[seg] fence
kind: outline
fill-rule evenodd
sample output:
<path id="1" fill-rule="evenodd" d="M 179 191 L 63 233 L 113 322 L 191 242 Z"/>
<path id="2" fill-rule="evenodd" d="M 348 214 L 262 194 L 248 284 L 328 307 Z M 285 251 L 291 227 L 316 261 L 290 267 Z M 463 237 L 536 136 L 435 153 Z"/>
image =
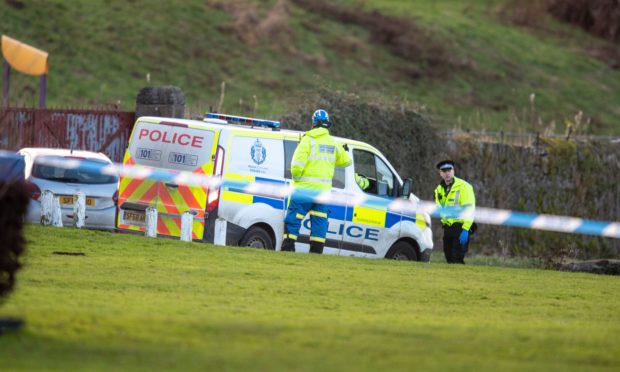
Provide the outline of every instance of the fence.
<path id="1" fill-rule="evenodd" d="M 67 110 L 20 108 L 0 108 L 0 149 L 17 150 L 24 147 L 39 147 L 62 148 L 102 152 L 115 162 L 121 162 L 125 151 L 135 118 L 135 112 L 79 110 Z"/>
<path id="2" fill-rule="evenodd" d="M 518 133 L 520 132 L 505 132 L 467 131 L 452 130 L 441 133 L 445 137 L 453 138 L 466 137 L 471 137 L 480 142 L 505 144 L 507 145 L 523 147 L 534 147 L 538 145 L 541 138 L 562 139 L 567 139 L 566 135 L 553 134 L 549 135 L 542 135 L 538 133 L 528 132 Z M 571 135 L 569 140 L 580 142 L 585 142 L 596 141 L 612 143 L 620 143 L 620 136 Z"/>

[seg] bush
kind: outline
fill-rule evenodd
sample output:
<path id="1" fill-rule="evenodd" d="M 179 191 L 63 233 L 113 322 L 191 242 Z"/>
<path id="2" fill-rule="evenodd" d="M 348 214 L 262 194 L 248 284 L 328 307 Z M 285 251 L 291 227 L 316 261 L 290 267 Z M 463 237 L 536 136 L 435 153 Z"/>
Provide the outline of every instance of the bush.
<path id="1" fill-rule="evenodd" d="M 331 134 L 369 143 L 383 153 L 403 178 L 414 178 L 414 192 L 424 198 L 430 198 L 436 182 L 436 172 L 434 168 L 435 163 L 446 156 L 435 129 L 421 115 L 398 102 L 388 104 L 379 102 L 371 103 L 365 102 L 355 95 L 324 89 L 318 92 L 303 94 L 298 110 L 282 117 L 283 127 L 304 131 L 311 129 L 311 115 L 318 107 L 327 110 L 333 125 L 330 130 Z"/>
<path id="2" fill-rule="evenodd" d="M 620 42 L 620 3 L 616 0 L 549 0 L 549 12 L 557 18 L 566 22 L 574 24 L 593 34 L 614 42 Z"/>
<path id="3" fill-rule="evenodd" d="M 524 147 L 479 142 L 476 138 L 466 136 L 453 140 L 446 140 L 439 137 L 438 133 L 423 116 L 400 103 L 364 102 L 356 95 L 324 89 L 318 92 L 303 94 L 297 111 L 282 117 L 283 127 L 304 131 L 311 129 L 311 115 L 318 108 L 327 109 L 333 124 L 330 132 L 334 135 L 367 142 L 382 151 L 401 176 L 414 178 L 414 193 L 424 200 L 433 200 L 433 191 L 440 180 L 434 165 L 440 160 L 448 158 L 457 162 L 456 175 L 473 184 L 479 206 L 537 213 L 553 214 L 612 221 L 620 214 L 620 206 L 616 185 L 620 184 L 620 149 L 617 144 L 588 143 L 543 139 L 538 146 Z M 476 253 L 538 258 L 549 265 L 566 257 L 576 258 L 617 257 L 620 253 L 620 240 L 501 226 L 483 225 L 475 235 L 471 250 Z M 441 249 L 441 224 L 436 220 L 434 226 L 436 248 Z M 603 187 L 601 177 L 605 178 Z"/>

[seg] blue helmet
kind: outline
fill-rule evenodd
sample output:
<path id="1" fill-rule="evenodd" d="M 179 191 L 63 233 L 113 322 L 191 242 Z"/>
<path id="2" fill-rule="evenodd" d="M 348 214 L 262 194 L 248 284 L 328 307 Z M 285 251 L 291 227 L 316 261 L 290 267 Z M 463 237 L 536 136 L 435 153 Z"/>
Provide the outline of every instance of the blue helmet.
<path id="1" fill-rule="evenodd" d="M 329 116 L 327 112 L 323 109 L 319 109 L 314 112 L 314 113 L 312 117 L 312 126 L 315 127 L 319 127 L 330 128 L 331 124 L 329 120 Z"/>

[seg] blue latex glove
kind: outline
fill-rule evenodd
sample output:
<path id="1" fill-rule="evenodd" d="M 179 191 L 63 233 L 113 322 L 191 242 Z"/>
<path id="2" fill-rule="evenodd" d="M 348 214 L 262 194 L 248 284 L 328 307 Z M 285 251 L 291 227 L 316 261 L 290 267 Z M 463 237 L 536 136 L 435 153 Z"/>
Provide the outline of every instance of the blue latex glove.
<path id="1" fill-rule="evenodd" d="M 462 230 L 462 231 L 459 237 L 459 241 L 461 245 L 463 245 L 467 244 L 468 240 L 469 234 L 468 230 Z"/>

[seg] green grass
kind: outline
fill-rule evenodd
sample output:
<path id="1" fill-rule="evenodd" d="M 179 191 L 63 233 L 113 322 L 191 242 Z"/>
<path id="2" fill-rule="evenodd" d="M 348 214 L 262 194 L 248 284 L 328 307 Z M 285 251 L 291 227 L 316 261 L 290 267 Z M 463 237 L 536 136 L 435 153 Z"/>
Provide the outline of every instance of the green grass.
<path id="1" fill-rule="evenodd" d="M 227 82 L 223 111 L 243 115 L 256 115 L 276 118 L 295 109 L 306 92 L 325 87 L 347 91 L 373 102 L 399 102 L 419 109 L 439 126 L 464 129 L 543 130 L 554 122 L 559 133 L 580 109 L 593 123 L 584 131 L 599 134 L 617 134 L 620 97 L 620 71 L 593 57 L 591 51 L 614 46 L 547 17 L 542 17 L 538 30 L 518 27 L 499 16 L 509 0 L 489 0 L 464 3 L 456 0 L 380 1 L 341 0 L 330 2 L 353 9 L 373 11 L 414 21 L 430 32 L 436 42 L 453 60 L 462 62 L 465 67 L 449 67 L 439 76 L 433 76 L 433 67 L 395 56 L 386 46 L 372 41 L 368 29 L 360 25 L 348 24 L 308 11 L 292 2 L 287 2 L 288 14 L 280 18 L 287 29 L 272 38 L 248 42 L 243 39 L 259 26 L 237 34 L 232 13 L 212 5 L 217 1 L 188 0 L 181 5 L 171 1 L 152 1 L 110 2 L 101 0 L 26 2 L 21 10 L 4 3 L 0 7 L 0 33 L 9 35 L 50 53 L 50 72 L 48 80 L 48 102 L 50 106 L 115 105 L 133 111 L 137 92 L 146 85 L 177 85 L 185 92 L 189 115 L 195 116 L 217 107 L 220 97 L 220 82 Z M 38 79 L 12 72 L 11 103 L 23 105 L 37 105 Z M 263 21 L 276 1 L 239 0 L 232 2 Z M 420 76 L 414 79 L 405 72 L 419 70 Z M 534 107 L 528 101 L 532 92 L 537 96 Z"/>
<path id="2" fill-rule="evenodd" d="M 82 230 L 27 226 L 28 249 L 25 268 L 19 275 L 17 288 L 0 309 L 1 316 L 20 316 L 28 322 L 25 330 L 0 336 L 0 358 L 3 370 L 150 370 L 154 369 L 203 370 L 615 370 L 620 360 L 620 296 L 620 281 L 615 277 L 526 269 L 412 263 L 214 247 L 209 245 Z M 85 256 L 54 256 L 53 251 L 84 252 Z"/>

